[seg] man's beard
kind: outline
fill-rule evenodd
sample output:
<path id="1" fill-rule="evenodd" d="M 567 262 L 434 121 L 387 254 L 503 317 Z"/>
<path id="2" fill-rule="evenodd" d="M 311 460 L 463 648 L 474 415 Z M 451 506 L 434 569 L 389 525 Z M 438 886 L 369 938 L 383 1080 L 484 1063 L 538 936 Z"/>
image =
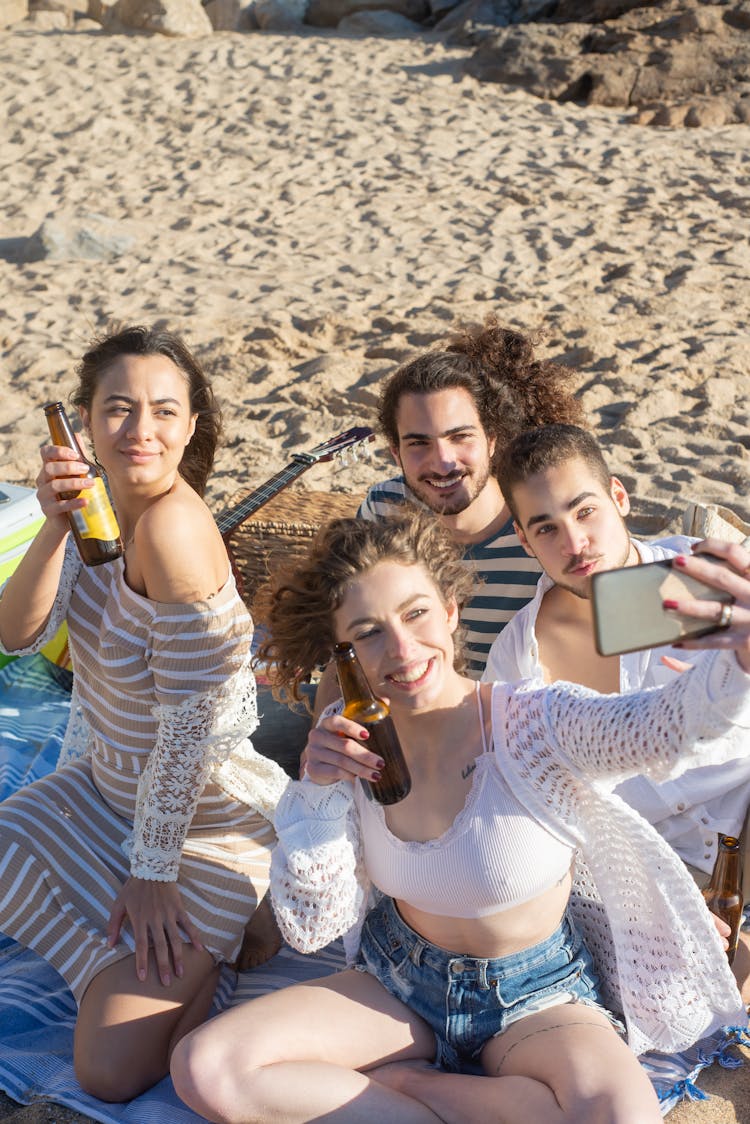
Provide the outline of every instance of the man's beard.
<path id="1" fill-rule="evenodd" d="M 485 487 L 490 476 L 489 465 L 482 470 L 469 474 L 465 474 L 460 478 L 464 488 L 461 494 L 453 496 L 446 496 L 445 500 L 441 500 L 440 493 L 421 480 L 413 481 L 405 476 L 406 483 L 410 490 L 437 515 L 448 516 L 456 515 L 467 509 Z"/>

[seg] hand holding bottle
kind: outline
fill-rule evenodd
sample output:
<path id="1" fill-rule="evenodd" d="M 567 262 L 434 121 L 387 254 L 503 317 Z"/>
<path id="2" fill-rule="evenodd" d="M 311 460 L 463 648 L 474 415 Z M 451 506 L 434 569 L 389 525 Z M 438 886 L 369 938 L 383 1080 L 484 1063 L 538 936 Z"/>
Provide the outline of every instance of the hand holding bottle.
<path id="1" fill-rule="evenodd" d="M 37 498 L 43 513 L 48 520 L 59 519 L 65 531 L 69 530 L 68 512 L 84 509 L 88 498 L 83 493 L 94 485 L 94 478 L 90 476 L 87 464 L 76 451 L 65 446 L 46 445 L 41 447 L 42 466 L 36 480 Z"/>
<path id="2" fill-rule="evenodd" d="M 340 780 L 354 781 L 358 778 L 368 781 L 377 781 L 384 766 L 382 758 L 376 753 L 371 752 L 362 742 L 367 742 L 369 735 L 364 725 L 340 715 L 336 715 L 324 719 L 310 731 L 303 754 L 304 774 L 317 784 L 328 785 Z"/>
<path id="3" fill-rule="evenodd" d="M 82 561 L 87 565 L 93 566 L 112 561 L 122 555 L 123 547 L 118 524 L 107 493 L 102 474 L 98 466 L 86 460 L 61 402 L 46 404 L 44 410 L 53 444 L 46 449 L 53 455 L 44 461 L 52 492 L 57 498 L 57 515 L 64 509 Z M 83 495 L 73 486 L 76 482 L 87 485 Z M 59 466 L 71 462 L 68 471 L 59 472 Z M 64 449 L 73 454 L 72 459 L 61 455 Z M 86 476 L 79 476 L 82 468 Z"/>

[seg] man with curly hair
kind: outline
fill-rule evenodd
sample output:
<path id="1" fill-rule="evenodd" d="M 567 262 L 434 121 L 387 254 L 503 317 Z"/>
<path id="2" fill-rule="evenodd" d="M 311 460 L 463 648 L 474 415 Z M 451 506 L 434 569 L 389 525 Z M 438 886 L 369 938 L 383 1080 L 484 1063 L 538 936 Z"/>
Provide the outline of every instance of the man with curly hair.
<path id="1" fill-rule="evenodd" d="M 508 621 L 533 597 L 540 571 L 537 561 L 526 554 L 515 532 L 512 517 L 494 473 L 497 462 L 507 444 L 522 431 L 553 422 L 580 423 L 584 411 L 567 386 L 574 372 L 557 364 L 535 358 L 532 339 L 489 318 L 481 328 L 467 329 L 451 339 L 445 349 L 431 351 L 410 360 L 386 380 L 379 399 L 378 422 L 401 474 L 371 487 L 359 511 L 360 517 L 374 521 L 403 510 L 404 503 L 434 511 L 463 550 L 464 562 L 476 577 L 475 592 L 460 616 L 468 649 L 468 674 L 480 677 L 492 643 Z"/>

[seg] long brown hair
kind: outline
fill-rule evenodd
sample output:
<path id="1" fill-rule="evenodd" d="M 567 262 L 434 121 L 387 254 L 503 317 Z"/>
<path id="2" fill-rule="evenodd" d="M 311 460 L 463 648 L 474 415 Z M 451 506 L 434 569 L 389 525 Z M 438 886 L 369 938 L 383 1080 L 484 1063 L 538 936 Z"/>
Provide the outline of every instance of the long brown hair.
<path id="1" fill-rule="evenodd" d="M 70 398 L 72 404 L 90 411 L 93 398 L 101 377 L 118 358 L 128 355 L 141 356 L 164 355 L 184 374 L 188 384 L 190 412 L 197 415 L 195 430 L 185 450 L 179 466 L 179 473 L 199 495 L 203 497 L 221 432 L 221 415 L 210 384 L 200 364 L 180 337 L 164 329 L 130 326 L 110 334 L 96 338 L 77 366 L 78 386 Z"/>
<path id="2" fill-rule="evenodd" d="M 535 338 L 499 325 L 495 316 L 489 316 L 482 326 L 467 327 L 451 337 L 445 349 L 427 352 L 406 363 L 387 379 L 381 393 L 378 412 L 379 427 L 392 448 L 399 449 L 397 417 L 399 402 L 404 394 L 427 394 L 456 387 L 465 389 L 472 397 L 487 438 L 496 438 L 495 467 L 501 457 L 503 448 L 518 434 L 533 427 L 554 423 L 581 424 L 584 417 L 583 408 L 568 385 L 575 374 L 573 370 L 550 361 L 534 358 Z"/>

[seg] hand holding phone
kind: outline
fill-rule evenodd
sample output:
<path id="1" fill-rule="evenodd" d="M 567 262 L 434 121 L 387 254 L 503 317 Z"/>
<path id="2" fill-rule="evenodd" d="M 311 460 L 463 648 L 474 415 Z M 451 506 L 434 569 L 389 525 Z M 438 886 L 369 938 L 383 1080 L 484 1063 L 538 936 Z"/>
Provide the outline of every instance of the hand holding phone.
<path id="1" fill-rule="evenodd" d="M 717 621 L 707 621 L 665 610 L 663 601 L 680 601 L 689 598 L 731 604 L 735 601 L 731 595 L 682 572 L 669 559 L 595 574 L 592 580 L 592 598 L 596 649 L 600 655 L 607 656 L 674 643 L 686 639 L 704 636 L 720 630 Z M 701 558 L 720 566 L 727 566 L 724 561 L 702 553 Z M 750 540 L 745 540 L 743 546 L 750 547 Z"/>

